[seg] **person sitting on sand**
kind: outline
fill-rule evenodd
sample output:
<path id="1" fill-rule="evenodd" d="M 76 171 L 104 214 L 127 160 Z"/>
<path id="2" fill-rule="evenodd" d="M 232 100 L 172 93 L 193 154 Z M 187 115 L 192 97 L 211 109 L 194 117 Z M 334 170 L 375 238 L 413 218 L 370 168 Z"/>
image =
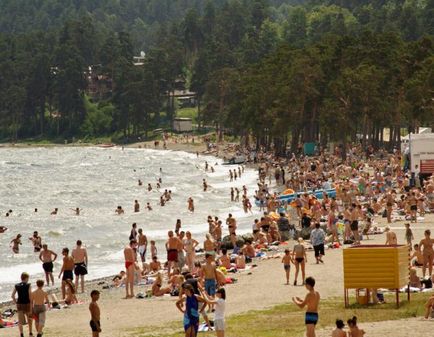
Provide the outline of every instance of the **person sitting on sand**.
<path id="1" fill-rule="evenodd" d="M 245 245 L 242 250 L 247 260 L 247 262 L 251 261 L 252 259 L 256 257 L 256 252 L 250 241 L 246 241 Z"/>
<path id="2" fill-rule="evenodd" d="M 149 263 L 149 267 L 151 272 L 157 272 L 161 270 L 161 262 L 159 261 L 157 256 L 155 256 L 152 258 L 152 262 Z"/>
<path id="3" fill-rule="evenodd" d="M 431 296 L 427 301 L 425 305 L 425 310 L 426 308 L 425 315 L 425 319 L 429 319 L 429 317 L 432 317 L 432 314 L 434 310 L 434 295 L 431 295 Z"/>
<path id="4" fill-rule="evenodd" d="M 78 301 L 76 295 L 76 289 L 72 281 L 68 279 L 68 280 L 65 281 L 65 285 L 66 293 L 65 297 L 64 302 L 66 305 L 70 305 L 78 303 Z"/>
<path id="5" fill-rule="evenodd" d="M 306 327 L 306 337 L 315 337 L 315 327 L 318 322 L 319 317 L 318 314 L 318 310 L 320 299 L 320 294 L 314 289 L 315 283 L 315 279 L 311 277 L 307 277 L 305 282 L 305 286 L 308 291 L 304 300 L 298 297 L 293 297 L 292 300 L 298 307 L 302 309 L 306 307 L 305 321 Z"/>
<path id="6" fill-rule="evenodd" d="M 345 326 L 344 322 L 342 320 L 338 319 L 337 321 L 336 319 L 336 327 L 332 332 L 332 333 L 331 337 L 347 337 L 347 334 L 343 329 Z"/>
<path id="7" fill-rule="evenodd" d="M 230 257 L 227 254 L 227 249 L 222 249 L 222 254 L 218 260 L 219 265 L 224 267 L 228 270 L 232 268 Z"/>
<path id="8" fill-rule="evenodd" d="M 235 258 L 236 268 L 239 269 L 245 269 L 246 267 L 246 258 L 243 253 L 243 251 L 240 251 L 238 256 Z"/>
<path id="9" fill-rule="evenodd" d="M 361 329 L 358 328 L 357 323 L 357 317 L 354 316 L 353 318 L 348 320 L 347 323 L 350 331 L 349 332 L 349 337 L 362 337 L 365 335 L 365 331 Z"/>
<path id="10" fill-rule="evenodd" d="M 21 238 L 22 237 L 21 234 L 19 234 L 10 242 L 13 253 L 18 254 L 19 254 L 19 246 L 22 245 Z"/>
<path id="11" fill-rule="evenodd" d="M 123 206 L 117 206 L 117 208 L 116 208 L 115 212 L 117 215 L 121 215 L 125 213 L 125 212 L 122 207 Z"/>
<path id="12" fill-rule="evenodd" d="M 396 245 L 397 245 L 397 237 L 395 232 L 391 231 L 389 226 L 386 226 L 385 229 L 386 236 L 386 240 L 385 245 L 391 245 L 389 246 Z"/>
<path id="13" fill-rule="evenodd" d="M 126 275 L 125 271 L 122 270 L 122 271 L 112 279 L 113 283 L 114 286 L 117 287 L 117 288 L 123 286 L 121 285 L 125 285 Z"/>
<path id="14" fill-rule="evenodd" d="M 164 288 L 162 287 L 163 281 L 161 273 L 157 273 L 155 280 L 152 285 L 152 295 L 158 297 L 160 297 L 166 294 L 170 294 L 171 290 L 170 287 L 166 287 Z"/>
<path id="15" fill-rule="evenodd" d="M 409 271 L 410 276 L 409 279 L 409 283 L 410 287 L 418 288 L 420 289 L 422 288 L 422 284 L 419 277 L 417 276 L 417 272 L 415 268 L 410 268 L 410 273 Z"/>
<path id="16" fill-rule="evenodd" d="M 419 244 L 415 244 L 414 247 L 414 251 L 410 258 L 411 262 L 412 260 L 412 265 L 416 267 L 423 267 L 424 263 L 424 260 L 422 252 L 420 248 Z"/>

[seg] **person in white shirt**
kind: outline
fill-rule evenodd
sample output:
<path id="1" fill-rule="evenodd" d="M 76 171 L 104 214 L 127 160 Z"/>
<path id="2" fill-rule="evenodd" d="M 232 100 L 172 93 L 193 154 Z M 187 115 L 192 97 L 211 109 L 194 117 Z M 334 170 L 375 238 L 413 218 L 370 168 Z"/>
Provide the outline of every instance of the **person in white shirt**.
<path id="1" fill-rule="evenodd" d="M 225 307 L 226 293 L 224 288 L 220 288 L 216 291 L 216 295 L 215 299 L 209 298 L 205 292 L 202 292 L 202 296 L 205 298 L 208 303 L 214 305 L 215 310 L 214 315 L 214 326 L 216 333 L 216 337 L 224 337 L 225 333 Z"/>

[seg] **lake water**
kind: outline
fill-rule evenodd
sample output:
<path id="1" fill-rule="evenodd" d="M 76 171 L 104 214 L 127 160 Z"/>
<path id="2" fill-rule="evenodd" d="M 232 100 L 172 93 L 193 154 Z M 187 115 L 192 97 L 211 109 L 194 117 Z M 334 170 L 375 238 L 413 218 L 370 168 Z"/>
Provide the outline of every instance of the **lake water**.
<path id="1" fill-rule="evenodd" d="M 66 148 L 0 148 L 0 225 L 8 227 L 8 231 L 0 236 L 0 301 L 9 300 L 13 283 L 18 282 L 21 272 L 26 271 L 31 275 L 32 282 L 43 275 L 42 267 L 29 239 L 34 230 L 38 231 L 49 248 L 60 254 L 63 247 L 73 248 L 77 239 L 81 239 L 89 251 L 89 279 L 116 274 L 122 269 L 123 247 L 127 244 L 132 222 L 136 222 L 143 229 L 149 240 L 156 240 L 159 254 L 164 261 L 164 244 L 168 229 L 173 229 L 177 218 L 182 220 L 183 230 L 190 230 L 195 238 L 202 242 L 208 227 L 206 220 L 207 215 L 216 215 L 225 220 L 229 211 L 237 218 L 241 233 L 250 230 L 254 215 L 245 215 L 239 203 L 230 203 L 230 187 L 248 186 L 249 195 L 253 195 L 258 177 L 255 171 L 246 169 L 242 177 L 235 182 L 229 182 L 228 167 L 220 165 L 222 160 L 211 157 L 198 157 L 188 153 L 145 149 L 97 148 Z M 9 243 L 20 232 L 23 236 L 19 255 L 12 254 Z M 159 197 L 166 188 L 173 192 L 173 200 L 163 207 L 158 205 Z M 191 215 L 187 210 L 187 199 L 191 196 L 195 201 L 196 212 Z M 204 171 L 205 160 L 212 164 L 217 163 L 214 173 Z M 121 204 L 127 213 L 122 216 L 114 215 L 114 209 Z M 141 213 L 133 213 L 133 203 L 136 198 L 141 205 Z M 209 192 L 202 192 L 202 178 L 206 178 L 210 186 Z M 160 176 L 163 181 L 160 191 L 155 190 L 156 181 Z M 60 262 L 56 261 L 54 274 L 56 278 L 61 267 Z M 82 209 L 81 216 L 75 216 L 73 210 L 76 206 Z M 49 214 L 56 206 L 60 213 L 54 217 Z M 147 182 L 153 183 L 154 191 L 147 192 Z M 151 203 L 153 211 L 145 211 L 146 201 Z M 12 216 L 4 217 L 9 208 L 13 210 Z M 143 180 L 143 186 L 138 186 L 138 179 Z M 38 212 L 34 214 L 34 208 L 38 208 Z M 224 236 L 228 232 L 225 225 Z"/>

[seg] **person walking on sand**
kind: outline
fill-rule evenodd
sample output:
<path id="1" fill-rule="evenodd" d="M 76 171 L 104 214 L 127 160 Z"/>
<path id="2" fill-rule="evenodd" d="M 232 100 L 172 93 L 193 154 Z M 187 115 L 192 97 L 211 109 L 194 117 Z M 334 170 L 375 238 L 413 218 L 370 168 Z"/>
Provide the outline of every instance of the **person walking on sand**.
<path id="1" fill-rule="evenodd" d="M 51 284 L 54 285 L 53 268 L 53 263 L 57 258 L 58 255 L 52 251 L 48 249 L 47 243 L 42 245 L 42 250 L 39 256 L 40 261 L 41 259 L 43 269 L 45 273 L 47 285 L 48 286 L 50 285 L 50 281 L 51 279 Z"/>
<path id="2" fill-rule="evenodd" d="M 135 249 L 137 245 L 137 241 L 133 239 L 132 241 L 131 239 L 129 245 L 124 248 L 125 267 L 126 271 L 126 281 L 125 283 L 126 295 L 125 299 L 134 298 L 134 276 L 136 257 Z"/>
<path id="3" fill-rule="evenodd" d="M 311 231 L 311 242 L 313 246 L 315 254 L 316 262 L 317 264 L 322 263 L 324 263 L 322 259 L 322 258 L 325 254 L 324 246 L 325 242 L 325 234 L 324 229 L 320 228 L 320 224 L 318 222 L 315 224 L 315 228 Z"/>
<path id="4" fill-rule="evenodd" d="M 63 258 L 63 264 L 60 272 L 58 278 L 60 279 L 62 276 L 62 284 L 61 288 L 62 292 L 62 299 L 66 299 L 65 298 L 66 288 L 65 290 L 67 280 L 73 281 L 73 271 L 75 266 L 74 264 L 74 260 L 72 256 L 69 256 L 69 249 L 67 248 L 63 248 L 62 252 Z"/>
<path id="5" fill-rule="evenodd" d="M 302 277 L 302 281 L 304 285 L 305 279 L 305 264 L 307 260 L 306 250 L 303 243 L 304 239 L 300 237 L 297 244 L 295 246 L 294 244 L 293 253 L 293 259 L 296 269 L 295 274 L 294 285 L 297 285 L 297 281 L 300 267 L 301 267 Z"/>
<path id="6" fill-rule="evenodd" d="M 298 297 L 293 297 L 292 300 L 298 307 L 302 309 L 306 307 L 305 319 L 306 331 L 306 337 L 315 337 L 315 327 L 319 319 L 318 310 L 320 299 L 320 294 L 314 289 L 315 283 L 315 279 L 311 277 L 307 277 L 305 282 L 305 286 L 308 291 L 304 300 Z"/>
<path id="7" fill-rule="evenodd" d="M 290 271 L 291 263 L 293 263 L 292 257 L 289 249 L 286 249 L 285 251 L 285 255 L 283 256 L 282 261 L 284 268 L 286 276 L 286 284 L 289 285 L 290 275 Z"/>
<path id="8" fill-rule="evenodd" d="M 92 337 L 98 337 L 102 330 L 101 331 L 100 316 L 100 309 L 97 302 L 98 301 L 100 296 L 100 292 L 96 290 L 92 290 L 90 295 L 91 297 L 91 302 L 89 305 L 89 309 L 91 316 L 90 325 L 92 332 Z"/>
<path id="9" fill-rule="evenodd" d="M 24 337 L 23 326 L 27 319 L 29 331 L 29 335 L 32 336 L 32 314 L 31 305 L 32 295 L 31 286 L 29 282 L 29 274 L 25 273 L 21 273 L 21 282 L 15 285 L 14 289 L 12 293 L 12 300 L 14 304 L 16 304 L 18 316 L 18 326 L 21 337 Z"/>
<path id="10" fill-rule="evenodd" d="M 43 280 L 37 280 L 36 284 L 38 288 L 33 292 L 31 297 L 32 301 L 32 311 L 35 321 L 35 326 L 37 333 L 37 337 L 42 337 L 44 325 L 45 325 L 46 313 L 46 303 L 49 304 L 48 294 L 43 290 L 44 282 Z"/>
<path id="11" fill-rule="evenodd" d="M 76 277 L 75 282 L 75 287 L 78 292 L 78 289 L 79 277 L 81 281 L 81 292 L 84 293 L 84 287 L 85 281 L 84 279 L 88 272 L 87 270 L 88 260 L 87 249 L 82 246 L 82 242 L 81 240 L 77 240 L 76 244 L 76 248 L 72 250 L 72 256 L 74 260 L 74 273 Z"/>

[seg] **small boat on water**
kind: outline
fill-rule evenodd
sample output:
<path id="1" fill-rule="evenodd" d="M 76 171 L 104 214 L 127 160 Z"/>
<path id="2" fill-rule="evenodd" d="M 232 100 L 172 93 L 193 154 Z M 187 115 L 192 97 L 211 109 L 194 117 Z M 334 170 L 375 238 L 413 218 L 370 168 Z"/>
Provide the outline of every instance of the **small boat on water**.
<path id="1" fill-rule="evenodd" d="M 100 144 L 99 147 L 104 148 L 110 148 L 115 146 L 115 144 Z"/>
<path id="2" fill-rule="evenodd" d="M 246 160 L 245 156 L 241 155 L 239 156 L 235 156 L 231 158 L 226 162 L 223 163 L 223 165 L 238 165 L 242 164 L 246 162 Z"/>

